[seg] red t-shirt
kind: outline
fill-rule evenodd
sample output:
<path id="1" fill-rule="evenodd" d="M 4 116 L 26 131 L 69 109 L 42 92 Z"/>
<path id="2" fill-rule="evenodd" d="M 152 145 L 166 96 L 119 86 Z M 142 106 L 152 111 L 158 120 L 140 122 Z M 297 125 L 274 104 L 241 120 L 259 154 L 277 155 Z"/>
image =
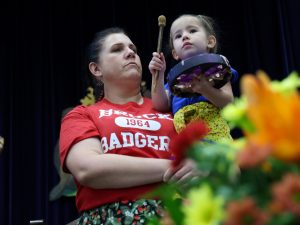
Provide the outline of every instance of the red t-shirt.
<path id="1" fill-rule="evenodd" d="M 84 139 L 92 137 L 99 137 L 104 154 L 117 154 L 150 158 L 159 158 L 170 159 L 171 155 L 168 149 L 169 142 L 172 136 L 176 134 L 173 125 L 173 116 L 169 113 L 161 113 L 154 110 L 150 99 L 144 98 L 144 103 L 139 105 L 133 102 L 121 105 L 111 103 L 105 99 L 91 106 L 79 106 L 75 108 L 65 116 L 61 124 L 60 141 L 60 156 L 64 171 L 68 171 L 65 164 L 65 160 L 70 149 L 74 144 Z M 126 200 L 133 200 L 153 189 L 158 184 L 151 184 L 134 187 L 118 189 L 95 189 L 84 186 L 76 182 L 78 190 L 76 197 L 77 210 L 82 211 L 98 207 L 104 204 Z"/>

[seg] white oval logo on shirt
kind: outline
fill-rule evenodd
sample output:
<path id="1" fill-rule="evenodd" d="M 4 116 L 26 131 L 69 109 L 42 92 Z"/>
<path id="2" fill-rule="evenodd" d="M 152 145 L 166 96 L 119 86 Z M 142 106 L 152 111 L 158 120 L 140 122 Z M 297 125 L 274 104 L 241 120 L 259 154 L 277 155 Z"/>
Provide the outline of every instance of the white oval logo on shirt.
<path id="1" fill-rule="evenodd" d="M 161 124 L 159 122 L 151 120 L 140 119 L 125 117 L 117 117 L 115 120 L 116 125 L 127 128 L 135 128 L 143 130 L 150 130 L 155 131 L 160 129 L 161 128 Z"/>

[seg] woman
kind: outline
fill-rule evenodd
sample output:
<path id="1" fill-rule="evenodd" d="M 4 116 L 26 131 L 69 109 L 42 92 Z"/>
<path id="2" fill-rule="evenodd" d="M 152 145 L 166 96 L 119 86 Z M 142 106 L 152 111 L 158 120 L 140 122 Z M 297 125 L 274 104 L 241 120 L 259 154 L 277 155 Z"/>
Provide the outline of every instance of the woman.
<path id="1" fill-rule="evenodd" d="M 78 224 L 143 224 L 149 216 L 162 216 L 161 201 L 154 199 L 143 199 L 143 195 L 152 190 L 163 181 L 177 181 L 181 183 L 195 176 L 195 165 L 190 161 L 185 161 L 177 168 L 171 168 L 171 154 L 168 149 L 169 140 L 176 133 L 173 127 L 173 120 L 170 113 L 161 113 L 154 110 L 150 99 L 142 97 L 140 89 L 142 74 L 142 68 L 136 47 L 121 28 L 110 28 L 97 33 L 89 48 L 89 70 L 93 76 L 97 88 L 101 88 L 99 100 L 96 104 L 89 106 L 78 106 L 66 115 L 62 121 L 60 137 L 60 154 L 62 165 L 65 171 L 73 174 L 78 188 L 76 199 L 77 207 L 81 214 Z"/>

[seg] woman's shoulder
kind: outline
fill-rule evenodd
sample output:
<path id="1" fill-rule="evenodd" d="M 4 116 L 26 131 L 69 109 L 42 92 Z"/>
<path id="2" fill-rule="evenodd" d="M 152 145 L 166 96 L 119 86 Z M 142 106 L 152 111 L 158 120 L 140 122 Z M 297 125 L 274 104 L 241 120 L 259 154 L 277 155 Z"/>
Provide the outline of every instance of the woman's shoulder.
<path id="1" fill-rule="evenodd" d="M 80 105 L 76 106 L 66 115 L 71 114 L 82 113 L 86 112 L 88 106 L 83 105 Z"/>
<path id="2" fill-rule="evenodd" d="M 77 106 L 76 106 L 65 115 L 64 118 L 67 119 L 67 118 L 69 119 L 73 118 L 71 119 L 77 118 L 88 117 L 90 114 L 91 110 L 93 107 L 93 105 L 85 106 L 87 105 L 79 105 Z"/>
<path id="3" fill-rule="evenodd" d="M 62 122 L 62 124 L 68 127 L 72 126 L 76 124 L 76 126 L 79 124 L 87 124 L 94 123 L 90 121 L 94 121 L 97 117 L 97 111 L 92 105 L 88 106 L 83 105 L 80 105 L 76 106 L 64 116 L 61 122 Z"/>

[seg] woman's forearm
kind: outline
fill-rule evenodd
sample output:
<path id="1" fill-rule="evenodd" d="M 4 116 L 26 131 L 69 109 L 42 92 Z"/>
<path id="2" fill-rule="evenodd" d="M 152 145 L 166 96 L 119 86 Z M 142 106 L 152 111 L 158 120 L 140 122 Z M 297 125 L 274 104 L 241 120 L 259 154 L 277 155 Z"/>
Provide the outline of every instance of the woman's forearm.
<path id="1" fill-rule="evenodd" d="M 157 159 L 136 157 L 112 154 L 103 154 L 88 160 L 89 162 L 82 173 L 81 182 L 85 185 L 94 188 L 123 188 L 159 182 L 163 181 L 163 176 L 170 164 L 170 160 L 161 159 Z"/>
<path id="2" fill-rule="evenodd" d="M 94 188 L 123 188 L 152 183 L 163 181 L 163 175 L 164 173 L 170 165 L 170 160 L 162 159 L 146 158 L 112 154 L 102 154 L 101 145 L 98 138 L 88 138 L 77 143 L 70 149 L 65 163 L 67 167 L 79 183 Z"/>

